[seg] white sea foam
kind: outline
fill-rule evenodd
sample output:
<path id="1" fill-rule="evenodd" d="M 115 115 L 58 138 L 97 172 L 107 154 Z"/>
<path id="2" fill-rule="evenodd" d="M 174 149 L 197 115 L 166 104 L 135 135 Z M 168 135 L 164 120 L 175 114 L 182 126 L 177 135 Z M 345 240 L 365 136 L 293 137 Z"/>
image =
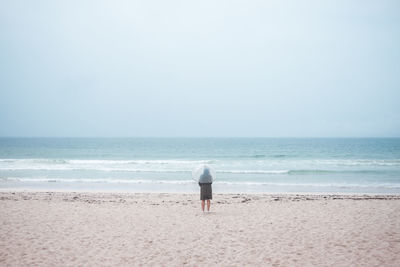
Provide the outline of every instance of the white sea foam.
<path id="1" fill-rule="evenodd" d="M 293 187 L 324 187 L 347 188 L 365 188 L 376 187 L 400 189 L 400 184 L 386 183 L 367 183 L 363 184 L 345 183 L 290 183 L 268 182 L 236 182 L 220 181 L 215 184 L 238 186 L 270 186 Z"/>
<path id="2" fill-rule="evenodd" d="M 313 160 L 318 164 L 322 164 L 340 166 L 400 166 L 400 159 L 338 159 L 336 160 L 330 159 L 328 160 Z"/>
<path id="3" fill-rule="evenodd" d="M 157 180 L 135 179 L 121 179 L 99 178 L 95 179 L 89 178 L 49 178 L 45 177 L 31 178 L 24 178 L 8 177 L 6 178 L 0 178 L 0 181 L 5 182 L 20 182 L 25 183 L 29 182 L 34 183 L 53 182 L 62 183 L 101 183 L 112 184 L 116 183 L 137 184 L 192 184 L 195 182 L 192 180 Z"/>
<path id="4" fill-rule="evenodd" d="M 91 160 L 79 159 L 44 159 L 0 159 L 0 169 L 62 169 L 96 169 L 100 168 L 117 169 L 124 169 L 129 170 L 136 167 L 145 167 L 161 168 L 159 167 L 173 168 L 190 169 L 200 164 L 210 164 L 223 167 L 228 166 L 243 167 L 248 166 L 252 166 L 252 171 L 257 171 L 253 168 L 257 166 L 271 167 L 276 166 L 333 166 L 331 167 L 340 166 L 389 166 L 400 167 L 400 159 L 331 159 L 327 160 L 321 159 L 301 159 L 297 160 L 289 159 L 267 159 L 250 161 L 240 160 L 182 160 L 178 159 L 156 160 L 101 160 L 95 159 Z"/>
<path id="5" fill-rule="evenodd" d="M 0 159 L 0 162 L 13 163 L 36 163 L 59 164 L 116 164 L 211 164 L 217 162 L 214 160 L 179 160 L 175 159 L 157 160 L 107 160 L 89 159 L 91 160 L 85 159 L 57 159 L 39 158 L 35 158 L 29 159 L 31 158 L 21 159 L 6 159 L 2 158 L 4 159 Z"/>
<path id="6" fill-rule="evenodd" d="M 254 191 L 261 190 L 267 191 L 271 188 L 300 187 L 305 189 L 314 187 L 335 190 L 348 190 L 348 188 L 376 188 L 391 189 L 396 192 L 400 190 L 400 183 L 398 174 L 400 173 L 400 159 L 280 159 L 261 159 L 249 160 L 229 159 L 207 160 L 157 159 L 153 160 L 145 159 L 122 160 L 98 159 L 28 159 L 0 159 L 0 186 L 23 185 L 30 185 L 27 183 L 46 184 L 50 187 L 55 186 L 62 186 L 67 183 L 69 188 L 74 188 L 85 183 L 89 185 L 115 184 L 115 186 L 141 184 L 150 187 L 160 185 L 171 185 L 170 188 L 177 188 L 195 184 L 190 178 L 192 170 L 200 164 L 212 165 L 217 171 L 215 185 L 222 187 L 235 187 L 238 191 L 247 188 Z"/>
<path id="7" fill-rule="evenodd" d="M 136 179 L 124 178 L 116 179 L 104 178 L 100 179 L 84 178 L 49 178 L 45 177 L 25 178 L 8 177 L 6 178 L 0 178 L 0 182 L 7 183 L 7 182 L 28 183 L 92 183 L 115 184 L 160 184 L 183 185 L 197 184 L 192 180 L 165 180 L 143 179 Z M 323 183 L 309 183 L 301 182 L 297 183 L 289 182 L 267 182 L 259 181 L 261 182 L 251 181 L 217 181 L 212 184 L 220 186 L 234 186 L 243 188 L 247 186 L 293 187 L 313 187 L 336 188 L 383 188 L 400 189 L 400 184 L 394 183 L 365 182 L 361 184 L 351 183 L 329 183 L 331 182 Z"/>
<path id="8" fill-rule="evenodd" d="M 286 174 L 290 172 L 290 170 L 220 170 L 222 171 L 217 171 L 217 173 L 223 173 L 240 174 Z"/>
<path id="9" fill-rule="evenodd" d="M 87 170 L 110 171 L 120 171 L 143 172 L 184 172 L 191 171 L 196 166 L 200 164 L 209 164 L 210 161 L 204 160 L 76 160 L 54 159 L 0 159 L 0 170 L 77 170 Z"/>

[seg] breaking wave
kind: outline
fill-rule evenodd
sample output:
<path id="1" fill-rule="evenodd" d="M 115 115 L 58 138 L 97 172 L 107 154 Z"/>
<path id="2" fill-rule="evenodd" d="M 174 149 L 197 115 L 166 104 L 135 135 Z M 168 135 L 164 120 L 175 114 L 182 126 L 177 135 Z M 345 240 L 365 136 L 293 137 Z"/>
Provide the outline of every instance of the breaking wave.
<path id="1" fill-rule="evenodd" d="M 197 184 L 192 180 L 159 180 L 137 179 L 109 179 L 105 178 L 101 179 L 81 178 L 77 179 L 69 178 L 48 178 L 44 177 L 38 178 L 19 178 L 12 177 L 8 178 L 0 178 L 0 181 L 4 183 L 10 182 L 25 183 L 91 183 L 114 184 L 148 184 L 193 185 Z M 400 184 L 394 183 L 372 183 L 374 182 L 360 184 L 352 183 L 299 183 L 287 182 L 289 183 L 281 182 L 271 182 L 239 181 L 217 181 L 212 184 L 219 186 L 233 186 L 237 187 L 250 186 L 259 186 L 282 187 L 324 187 L 347 188 L 383 188 L 400 189 Z"/>

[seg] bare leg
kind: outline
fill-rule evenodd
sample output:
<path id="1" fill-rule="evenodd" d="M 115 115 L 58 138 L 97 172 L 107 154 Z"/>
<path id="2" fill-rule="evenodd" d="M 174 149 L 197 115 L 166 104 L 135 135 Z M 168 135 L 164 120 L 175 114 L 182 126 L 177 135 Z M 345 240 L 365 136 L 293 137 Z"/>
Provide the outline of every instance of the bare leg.
<path id="1" fill-rule="evenodd" d="M 207 211 L 210 211 L 210 201 L 208 198 L 207 203 Z M 204 212 L 204 209 L 203 210 Z"/>
<path id="2" fill-rule="evenodd" d="M 204 212 L 205 205 L 205 201 L 203 199 L 201 202 L 202 211 Z"/>

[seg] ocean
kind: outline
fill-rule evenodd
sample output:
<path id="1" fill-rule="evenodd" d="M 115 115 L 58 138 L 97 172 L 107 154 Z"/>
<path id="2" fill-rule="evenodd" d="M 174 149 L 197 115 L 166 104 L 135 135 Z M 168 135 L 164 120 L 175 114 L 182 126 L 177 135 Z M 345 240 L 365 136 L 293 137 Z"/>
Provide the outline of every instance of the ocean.
<path id="1" fill-rule="evenodd" d="M 400 138 L 0 138 L 0 190 L 80 191 L 199 193 L 199 187 L 192 178 L 192 171 L 201 164 L 206 164 L 217 172 L 213 185 L 213 193 L 317 193 L 400 194 Z"/>

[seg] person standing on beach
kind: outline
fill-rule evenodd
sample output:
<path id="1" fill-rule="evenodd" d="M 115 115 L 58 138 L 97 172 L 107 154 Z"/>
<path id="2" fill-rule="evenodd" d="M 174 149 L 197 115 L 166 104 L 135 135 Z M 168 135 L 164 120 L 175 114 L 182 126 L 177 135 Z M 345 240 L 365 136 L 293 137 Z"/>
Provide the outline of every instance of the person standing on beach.
<path id="1" fill-rule="evenodd" d="M 204 168 L 203 173 L 200 177 L 199 182 L 200 189 L 200 193 L 201 207 L 203 212 L 204 212 L 205 206 L 205 202 L 207 199 L 207 210 L 209 213 L 211 204 L 210 200 L 212 199 L 212 183 L 213 179 L 210 173 L 210 171 L 208 167 Z"/>

